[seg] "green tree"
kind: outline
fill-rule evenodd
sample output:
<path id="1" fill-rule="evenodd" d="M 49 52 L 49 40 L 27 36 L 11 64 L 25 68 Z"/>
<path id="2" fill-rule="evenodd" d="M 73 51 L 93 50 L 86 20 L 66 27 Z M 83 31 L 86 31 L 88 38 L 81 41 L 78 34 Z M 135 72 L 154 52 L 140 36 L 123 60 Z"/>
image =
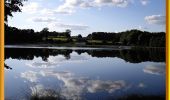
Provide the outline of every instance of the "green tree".
<path id="1" fill-rule="evenodd" d="M 16 12 L 21 12 L 21 8 L 19 8 L 23 6 L 23 1 L 28 1 L 26 0 L 5 0 L 5 19 L 6 23 L 8 20 L 8 16 L 14 17 L 13 16 L 13 14 L 11 13 Z"/>
<path id="2" fill-rule="evenodd" d="M 138 37 L 142 32 L 138 30 L 131 30 L 129 34 L 128 34 L 126 38 L 128 43 L 126 44 L 129 45 L 137 45 L 138 43 Z"/>
<path id="3" fill-rule="evenodd" d="M 44 27 L 40 33 L 43 35 L 43 40 L 45 40 L 46 41 L 48 36 L 49 30 L 48 32 L 49 28 L 45 27 L 45 29 Z"/>
<path id="4" fill-rule="evenodd" d="M 65 33 L 67 33 L 64 35 L 68 38 L 72 37 L 71 36 L 71 30 L 69 29 L 67 29 Z"/>
<path id="5" fill-rule="evenodd" d="M 82 35 L 80 33 L 78 36 L 79 39 L 82 39 Z"/>

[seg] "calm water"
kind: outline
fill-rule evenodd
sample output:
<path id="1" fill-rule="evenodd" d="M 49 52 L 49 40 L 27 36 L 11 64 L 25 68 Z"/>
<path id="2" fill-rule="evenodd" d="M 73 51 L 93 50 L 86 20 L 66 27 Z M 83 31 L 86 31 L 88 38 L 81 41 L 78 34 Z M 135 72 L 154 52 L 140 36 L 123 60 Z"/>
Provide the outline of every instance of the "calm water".
<path id="1" fill-rule="evenodd" d="M 73 100 L 111 100 L 108 98 L 115 99 L 124 96 L 133 94 L 152 95 L 165 95 L 165 54 L 164 50 L 146 49 L 148 50 L 122 50 L 100 49 L 86 49 L 76 48 L 72 49 L 66 48 L 59 49 L 49 48 L 6 48 L 5 57 L 5 64 L 10 67 L 5 69 L 5 98 L 11 100 L 28 100 L 33 95 L 37 94 L 43 96 L 51 93 L 58 94 L 62 96 L 62 98 Z"/>

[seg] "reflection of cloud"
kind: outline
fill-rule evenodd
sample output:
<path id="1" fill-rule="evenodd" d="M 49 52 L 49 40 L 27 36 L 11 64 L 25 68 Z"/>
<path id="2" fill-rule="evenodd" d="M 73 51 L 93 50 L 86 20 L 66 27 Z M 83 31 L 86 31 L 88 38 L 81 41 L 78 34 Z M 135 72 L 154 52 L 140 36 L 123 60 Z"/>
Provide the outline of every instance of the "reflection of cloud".
<path id="1" fill-rule="evenodd" d="M 21 73 L 21 77 L 26 79 L 31 82 L 37 82 L 38 76 L 37 77 L 37 72 L 31 71 L 26 71 L 28 72 Z"/>
<path id="2" fill-rule="evenodd" d="M 69 98 L 70 97 L 74 97 L 75 95 L 75 94 L 79 96 L 84 92 L 88 92 L 93 93 L 101 91 L 105 91 L 110 93 L 115 91 L 116 90 L 123 89 L 121 88 L 125 87 L 125 82 L 123 81 L 108 81 L 96 80 L 92 80 L 85 77 L 75 77 L 72 73 L 68 72 L 60 72 L 48 71 L 44 71 L 44 75 L 45 74 L 48 76 L 53 76 L 58 78 L 58 79 L 63 81 L 64 82 L 64 86 L 62 90 L 62 92 L 64 96 Z"/>
<path id="3" fill-rule="evenodd" d="M 165 73 L 165 65 L 157 66 L 149 65 L 147 66 L 142 70 L 146 73 L 151 74 L 160 75 Z"/>
<path id="4" fill-rule="evenodd" d="M 27 72 L 26 71 L 24 75 L 27 74 L 29 74 L 22 78 L 25 78 L 29 80 L 29 81 L 33 82 L 38 79 L 37 78 L 38 76 L 49 77 L 54 77 L 63 82 L 63 85 L 61 90 L 61 94 L 68 99 L 73 99 L 73 100 L 77 98 L 78 97 L 80 98 L 83 93 L 88 93 L 86 92 L 94 93 L 98 92 L 103 91 L 111 93 L 115 91 L 123 88 L 127 86 L 123 80 L 116 81 L 112 81 L 94 80 L 90 79 L 86 77 L 76 77 L 73 73 L 69 72 L 63 72 L 65 71 L 60 72 L 56 72 L 52 70 L 42 70 L 38 73 L 34 72 L 31 71 Z M 34 74 L 33 77 L 35 78 L 31 79 L 29 75 L 32 73 Z M 43 89 L 39 86 L 38 88 L 40 88 L 39 90 Z M 33 81 L 32 81 L 33 79 L 35 80 Z"/>
<path id="5" fill-rule="evenodd" d="M 55 63 L 49 62 L 33 62 L 25 65 L 29 65 L 27 66 L 34 68 L 53 68 L 57 65 Z"/>
<path id="6" fill-rule="evenodd" d="M 81 55 L 75 55 L 71 56 L 71 58 L 67 60 L 64 56 L 58 55 L 60 56 L 54 57 L 55 56 L 51 56 L 48 58 L 48 62 L 43 62 L 45 61 L 40 62 L 36 62 L 26 63 L 27 66 L 34 68 L 55 68 L 56 66 L 60 66 L 61 63 L 67 63 L 65 62 L 74 63 L 81 63 L 86 60 L 88 60 L 87 56 Z"/>
<path id="7" fill-rule="evenodd" d="M 116 91 L 114 90 L 118 90 L 124 87 L 125 87 L 125 82 L 123 81 L 113 81 L 115 82 L 111 81 L 106 81 L 96 80 L 94 81 L 93 79 L 92 81 L 89 81 L 91 82 L 89 87 L 88 85 L 88 91 L 92 93 L 94 93 L 98 91 L 106 91 L 110 93 Z"/>
<path id="8" fill-rule="evenodd" d="M 145 87 L 145 84 L 144 83 L 140 83 L 139 82 L 138 87 L 143 88 Z"/>
<path id="9" fill-rule="evenodd" d="M 78 63 L 89 59 L 87 56 L 83 55 L 79 55 L 75 54 L 77 55 L 71 56 L 71 59 L 68 60 L 71 62 L 78 62 Z"/>

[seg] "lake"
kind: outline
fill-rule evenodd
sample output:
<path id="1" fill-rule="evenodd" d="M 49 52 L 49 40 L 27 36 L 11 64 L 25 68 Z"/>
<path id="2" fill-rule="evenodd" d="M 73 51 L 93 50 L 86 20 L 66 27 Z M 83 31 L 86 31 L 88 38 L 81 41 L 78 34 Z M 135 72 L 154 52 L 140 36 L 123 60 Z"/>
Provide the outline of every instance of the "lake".
<path id="1" fill-rule="evenodd" d="M 165 96 L 165 74 L 166 70 L 165 61 L 165 50 L 159 49 L 129 49 L 125 50 L 121 49 L 119 50 L 103 48 L 66 48 L 36 48 L 26 47 L 28 48 L 20 47 L 5 47 L 5 64 L 7 65 L 5 69 L 5 96 L 6 100 L 30 100 L 33 96 L 37 96 L 41 97 L 46 96 L 54 96 L 59 95 L 62 99 L 67 100 L 116 100 L 120 98 L 125 96 L 136 95 L 144 95 L 148 96 L 152 95 L 157 96 Z"/>

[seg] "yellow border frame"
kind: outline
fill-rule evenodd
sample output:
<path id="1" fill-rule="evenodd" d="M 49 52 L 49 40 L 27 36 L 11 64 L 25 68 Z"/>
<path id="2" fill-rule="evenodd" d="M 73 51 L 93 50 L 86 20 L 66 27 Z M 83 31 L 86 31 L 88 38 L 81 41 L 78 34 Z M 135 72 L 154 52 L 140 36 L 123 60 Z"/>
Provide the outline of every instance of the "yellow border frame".
<path id="1" fill-rule="evenodd" d="M 170 43 L 169 45 L 170 41 L 169 37 L 170 39 L 169 34 L 169 22 L 170 24 L 169 17 L 169 12 L 170 6 L 169 8 L 170 2 L 169 0 L 166 0 L 166 100 L 170 100 L 170 91 L 169 93 L 170 87 L 169 88 L 170 81 L 169 83 L 170 79 L 169 70 L 170 70 L 169 65 L 169 59 L 170 55 L 169 53 L 169 49 Z"/>
<path id="2" fill-rule="evenodd" d="M 4 100 L 4 0 L 0 0 L 0 100 Z M 169 91 L 170 89 L 169 84 L 170 84 L 169 80 L 170 82 L 169 69 L 170 71 L 169 66 L 169 56 L 170 58 L 169 49 L 170 44 L 169 46 L 170 41 L 169 36 L 169 24 L 170 22 L 168 18 L 169 18 L 169 12 L 170 6 L 169 8 L 170 2 L 169 0 L 166 0 L 166 100 L 170 100 L 170 93 Z"/>
<path id="3" fill-rule="evenodd" d="M 0 100 L 4 100 L 4 0 L 0 0 Z"/>

